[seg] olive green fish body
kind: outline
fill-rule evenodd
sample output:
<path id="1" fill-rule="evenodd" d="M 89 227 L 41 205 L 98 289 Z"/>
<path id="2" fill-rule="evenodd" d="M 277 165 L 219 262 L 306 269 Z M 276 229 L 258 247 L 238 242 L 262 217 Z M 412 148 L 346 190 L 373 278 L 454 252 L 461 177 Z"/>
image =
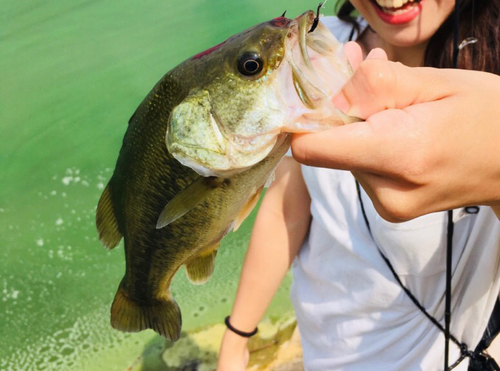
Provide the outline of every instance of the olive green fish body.
<path id="1" fill-rule="evenodd" d="M 323 84 L 324 78 L 318 75 L 314 65 L 331 68 L 322 59 L 325 54 L 329 62 L 337 63 L 336 51 L 338 47 L 320 24 L 314 33 L 306 33 L 316 17 L 311 11 L 295 20 L 279 17 L 251 28 L 206 51 L 194 56 L 173 69 L 160 80 L 140 105 L 129 122 L 114 172 L 99 201 L 96 216 L 96 223 L 101 242 L 110 250 L 124 238 L 126 270 L 111 308 L 111 325 L 122 331 L 139 331 L 150 328 L 172 341 L 180 337 L 182 319 L 180 310 L 169 290 L 173 277 L 183 264 L 189 279 L 197 285 L 206 282 L 212 275 L 215 257 L 221 240 L 230 230 L 236 230 L 255 204 L 265 184 L 290 145 L 290 136 L 286 132 L 307 130 L 308 125 L 320 127 L 323 121 L 332 123 L 342 122 L 331 103 L 330 87 Z M 308 51 L 314 54 L 314 60 L 308 60 Z M 338 80 L 343 81 L 343 69 Z"/>
<path id="2" fill-rule="evenodd" d="M 161 107 L 157 101 L 163 99 L 174 105 L 176 99 L 168 98 L 175 95 L 175 84 L 170 85 L 168 75 L 148 96 L 138 109 L 129 123 L 114 173 L 103 195 L 98 208 L 97 221 L 101 239 L 107 247 L 112 248 L 119 242 L 119 235 L 124 236 L 126 257 L 126 272 L 112 307 L 112 326 L 125 331 L 139 331 L 150 327 L 169 339 L 175 340 L 179 337 L 181 324 L 180 311 L 169 290 L 173 276 L 184 263 L 191 267 L 190 279 L 196 283 L 203 283 L 209 278 L 213 270 L 213 261 L 220 241 L 231 228 L 240 211 L 258 194 L 289 146 L 289 140 L 283 140 L 273 153 L 254 167 L 228 178 L 202 177 L 189 168 L 182 165 L 169 154 L 164 143 L 165 123 L 169 113 L 168 106 Z M 191 198 L 188 185 L 198 182 L 208 183 L 208 189 L 201 202 L 182 217 L 158 230 L 157 221 L 165 206 L 176 196 L 186 192 L 182 197 Z M 118 233 L 114 240 L 108 237 L 109 229 L 103 228 L 104 206 L 109 201 Z"/>
<path id="3" fill-rule="evenodd" d="M 137 331 L 152 327 L 169 338 L 175 339 L 180 325 L 180 310 L 170 297 L 168 289 L 160 293 L 161 271 L 178 265 L 177 250 L 169 242 L 173 235 L 169 229 L 159 230 L 155 228 L 158 216 L 171 198 L 199 176 L 192 170 L 179 164 L 166 150 L 162 133 L 166 132 L 166 122 L 171 109 L 183 97 L 178 95 L 179 87 L 166 76 L 146 98 L 130 120 L 114 173 L 101 197 L 98 207 L 96 218 L 100 239 L 106 247 L 113 248 L 124 236 L 126 257 L 126 272 L 112 306 L 112 326 L 127 331 Z M 169 318 L 169 322 L 156 324 L 152 322 L 155 317 Z"/>

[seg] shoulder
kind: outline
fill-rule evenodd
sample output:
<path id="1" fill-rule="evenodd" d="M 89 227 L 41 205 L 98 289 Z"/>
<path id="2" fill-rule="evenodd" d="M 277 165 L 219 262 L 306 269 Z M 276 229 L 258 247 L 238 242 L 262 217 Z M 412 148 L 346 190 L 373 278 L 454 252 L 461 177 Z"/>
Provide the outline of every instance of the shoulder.
<path id="1" fill-rule="evenodd" d="M 349 39 L 355 40 L 357 37 L 357 33 L 352 24 L 341 19 L 335 16 L 326 16 L 321 18 L 321 22 L 329 29 L 339 42 L 344 43 L 351 40 Z M 366 28 L 367 24 L 363 18 L 359 17 L 357 21 L 361 32 Z"/>

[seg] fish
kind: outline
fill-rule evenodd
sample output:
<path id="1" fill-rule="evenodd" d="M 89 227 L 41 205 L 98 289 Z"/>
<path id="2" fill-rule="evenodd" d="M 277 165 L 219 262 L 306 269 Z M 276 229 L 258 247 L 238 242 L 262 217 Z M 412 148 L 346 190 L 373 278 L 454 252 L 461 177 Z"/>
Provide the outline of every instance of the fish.
<path id="1" fill-rule="evenodd" d="M 191 57 L 166 73 L 143 100 L 129 121 L 114 171 L 98 202 L 96 213 L 96 225 L 100 241 L 107 249 L 114 249 L 124 238 L 125 272 L 111 306 L 111 326 L 119 331 L 134 332 L 151 329 L 171 341 L 179 340 L 182 324 L 181 311 L 172 294 L 170 286 L 174 276 L 183 265 L 188 278 L 194 284 L 203 284 L 211 277 L 221 240 L 230 230 L 235 232 L 257 203 L 260 195 L 279 163 L 290 147 L 291 133 L 315 131 L 346 123 L 350 120 L 332 104 L 331 98 L 351 76 L 352 71 L 339 43 L 319 20 L 319 12 L 308 11 L 293 19 L 281 16 L 259 24 L 229 38 L 223 42 Z"/>

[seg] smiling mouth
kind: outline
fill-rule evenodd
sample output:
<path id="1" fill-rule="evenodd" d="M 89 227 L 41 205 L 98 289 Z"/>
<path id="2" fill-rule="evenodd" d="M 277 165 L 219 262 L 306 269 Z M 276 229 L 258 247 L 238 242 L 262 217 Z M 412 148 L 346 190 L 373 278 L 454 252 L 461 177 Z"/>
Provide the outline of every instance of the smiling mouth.
<path id="1" fill-rule="evenodd" d="M 371 0 L 379 9 L 385 13 L 392 15 L 396 15 L 407 11 L 413 8 L 419 4 L 423 0 Z"/>

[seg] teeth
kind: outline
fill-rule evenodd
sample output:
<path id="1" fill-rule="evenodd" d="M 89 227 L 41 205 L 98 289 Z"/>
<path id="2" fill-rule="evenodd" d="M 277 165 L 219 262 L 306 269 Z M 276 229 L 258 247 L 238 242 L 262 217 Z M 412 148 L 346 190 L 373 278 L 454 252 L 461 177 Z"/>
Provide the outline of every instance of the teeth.
<path id="1" fill-rule="evenodd" d="M 376 0 L 377 4 L 382 7 L 385 8 L 399 8 L 408 3 L 414 2 L 414 0 Z"/>

